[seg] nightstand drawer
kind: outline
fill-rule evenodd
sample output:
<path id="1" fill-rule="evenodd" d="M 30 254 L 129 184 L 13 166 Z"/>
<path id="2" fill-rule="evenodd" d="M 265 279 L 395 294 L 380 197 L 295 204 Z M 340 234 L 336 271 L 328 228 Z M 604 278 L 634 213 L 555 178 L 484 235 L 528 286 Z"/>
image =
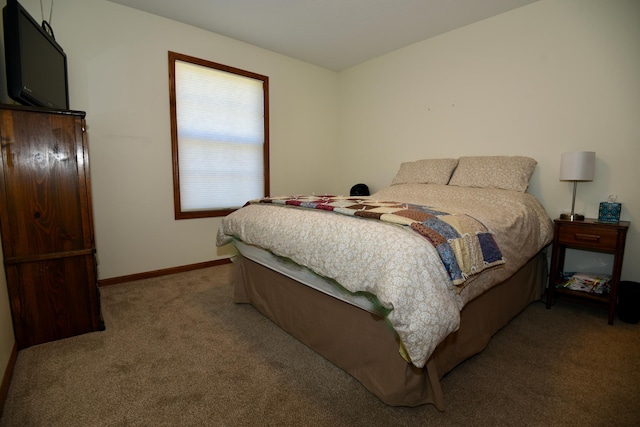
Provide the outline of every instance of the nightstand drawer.
<path id="1" fill-rule="evenodd" d="M 565 225 L 559 229 L 559 243 L 564 245 L 585 247 L 586 248 L 592 248 L 604 251 L 615 251 L 617 246 L 617 230 L 610 228 L 591 225 L 588 227 L 577 225 Z"/>

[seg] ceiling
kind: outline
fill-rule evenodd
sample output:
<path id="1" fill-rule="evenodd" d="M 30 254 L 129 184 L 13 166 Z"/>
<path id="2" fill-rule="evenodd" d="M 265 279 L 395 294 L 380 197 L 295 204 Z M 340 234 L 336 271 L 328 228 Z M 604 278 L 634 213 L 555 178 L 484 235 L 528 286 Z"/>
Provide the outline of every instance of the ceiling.
<path id="1" fill-rule="evenodd" d="M 340 71 L 403 47 L 537 1 L 533 0 L 178 0 L 108 0 L 116 3 L 168 18 L 273 51 L 291 57 L 336 71 Z"/>

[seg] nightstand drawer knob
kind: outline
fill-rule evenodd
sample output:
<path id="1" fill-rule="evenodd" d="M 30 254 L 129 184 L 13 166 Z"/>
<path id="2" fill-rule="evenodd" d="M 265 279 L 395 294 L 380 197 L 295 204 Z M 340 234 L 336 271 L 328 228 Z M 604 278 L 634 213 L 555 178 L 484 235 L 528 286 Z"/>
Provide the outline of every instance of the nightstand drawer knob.
<path id="1" fill-rule="evenodd" d="M 600 240 L 600 236 L 598 235 L 587 234 L 579 233 L 575 233 L 575 236 L 576 240 L 588 241 L 592 242 L 596 242 Z"/>

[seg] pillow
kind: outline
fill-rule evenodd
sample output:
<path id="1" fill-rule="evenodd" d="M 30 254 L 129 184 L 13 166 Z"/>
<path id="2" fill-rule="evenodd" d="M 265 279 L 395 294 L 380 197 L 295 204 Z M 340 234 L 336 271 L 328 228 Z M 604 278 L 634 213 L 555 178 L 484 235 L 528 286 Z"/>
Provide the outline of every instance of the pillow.
<path id="1" fill-rule="evenodd" d="M 495 188 L 525 192 L 528 186 L 530 178 L 534 170 L 537 163 L 534 159 L 528 157 L 518 156 L 481 156 L 477 157 L 461 157 L 458 162 L 458 165 L 448 185 L 457 186 L 475 187 L 486 188 Z"/>
<path id="2" fill-rule="evenodd" d="M 426 159 L 412 162 L 406 162 L 401 164 L 400 168 L 392 182 L 391 185 L 405 184 L 410 183 L 437 184 L 447 184 L 455 167 L 458 163 L 458 159 Z"/>

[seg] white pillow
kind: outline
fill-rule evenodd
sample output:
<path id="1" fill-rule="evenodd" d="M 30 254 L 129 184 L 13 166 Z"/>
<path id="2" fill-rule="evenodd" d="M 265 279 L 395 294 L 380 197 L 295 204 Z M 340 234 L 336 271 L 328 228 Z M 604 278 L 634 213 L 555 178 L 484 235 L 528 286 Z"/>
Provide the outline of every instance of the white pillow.
<path id="1" fill-rule="evenodd" d="M 494 188 L 524 192 L 528 187 L 529 181 L 534 171 L 537 161 L 531 158 L 522 156 L 479 156 L 475 157 L 461 157 L 458 162 L 458 165 L 449 182 L 449 185 L 456 186 L 487 188 Z"/>
<path id="2" fill-rule="evenodd" d="M 391 185 L 405 184 L 410 183 L 435 184 L 440 184 L 444 185 L 448 183 L 452 173 L 458 163 L 458 159 L 426 159 L 412 162 L 406 162 L 401 164 L 400 168 L 392 182 Z"/>

